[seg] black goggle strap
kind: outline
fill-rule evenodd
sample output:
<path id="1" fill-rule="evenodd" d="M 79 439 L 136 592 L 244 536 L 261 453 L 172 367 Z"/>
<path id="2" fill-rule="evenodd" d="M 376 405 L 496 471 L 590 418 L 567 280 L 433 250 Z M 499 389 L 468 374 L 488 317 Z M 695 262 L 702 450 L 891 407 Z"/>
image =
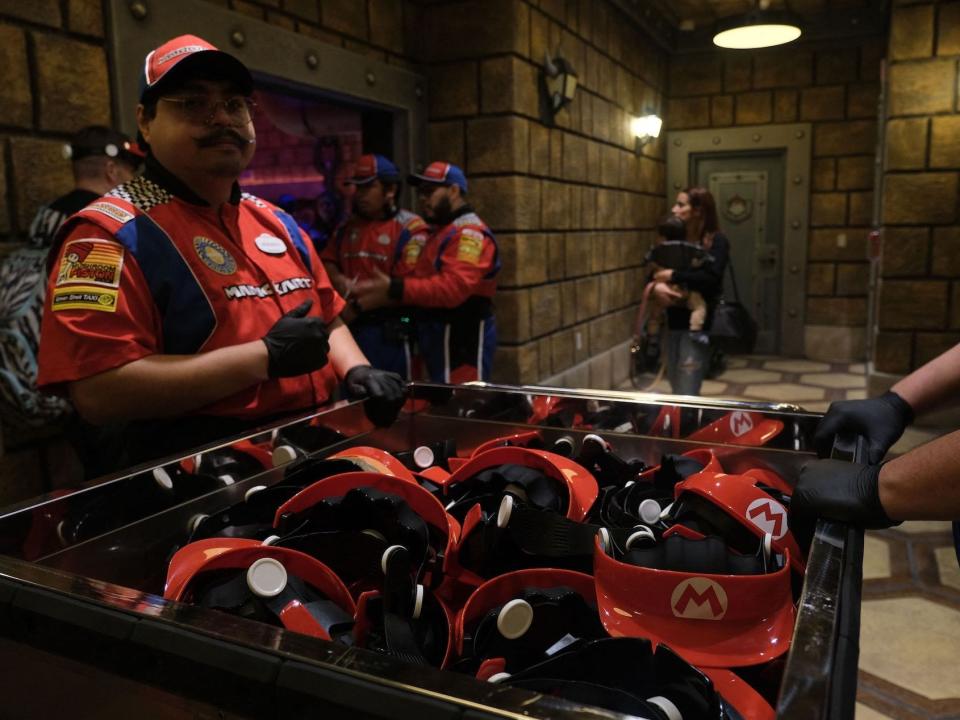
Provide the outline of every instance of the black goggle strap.
<path id="1" fill-rule="evenodd" d="M 685 662 L 665 646 L 659 646 L 654 654 L 648 641 L 642 638 L 605 638 L 585 643 L 567 652 L 558 654 L 502 681 L 510 686 L 545 689 L 551 686 L 555 694 L 623 712 L 624 705 L 635 708 L 631 713 L 672 720 L 677 717 L 686 719 L 703 718 L 719 719 L 723 717 L 719 698 L 709 678 Z"/>
<path id="2" fill-rule="evenodd" d="M 390 654 L 413 664 L 428 664 L 417 642 L 413 626 L 414 621 L 419 620 L 425 599 L 424 587 L 413 582 L 409 571 L 410 559 L 406 548 L 399 546 L 392 546 L 385 551 L 382 561 L 384 574 L 384 586 L 382 597 L 384 641 Z"/>
<path id="3" fill-rule="evenodd" d="M 758 536 L 722 509 L 709 500 L 693 493 L 685 492 L 673 503 L 668 523 L 686 525 L 705 535 L 716 535 L 723 539 L 730 548 L 744 555 L 752 555 L 757 551 Z"/>
<path id="4" fill-rule="evenodd" d="M 661 461 L 657 471 L 654 475 L 654 484 L 664 492 L 672 495 L 674 486 L 682 480 L 703 470 L 705 466 L 702 462 L 693 458 L 681 455 L 666 454 L 661 456 Z"/>
<path id="5" fill-rule="evenodd" d="M 247 490 L 244 500 L 217 514 L 197 517 L 192 524 L 189 542 L 199 539 L 217 537 L 264 538 L 271 534 L 274 517 L 277 508 L 296 494 L 301 488 L 285 484 L 279 484 L 271 487 L 255 486 Z"/>
<path id="6" fill-rule="evenodd" d="M 496 502 L 506 493 L 512 494 L 537 507 L 554 510 L 561 513 L 566 513 L 568 502 L 566 488 L 560 489 L 564 481 L 549 477 L 537 469 L 511 464 L 506 464 L 484 470 L 472 477 L 453 486 L 447 496 L 454 504 L 448 504 L 447 511 L 456 516 L 455 507 L 465 511 L 479 502 L 485 506 L 484 500 Z"/>
<path id="7" fill-rule="evenodd" d="M 613 488 L 604 494 L 599 512 L 601 523 L 607 527 L 631 527 L 638 524 L 653 526 L 662 524 L 661 515 L 672 501 L 672 491 L 666 495 L 653 483 L 643 480 L 638 480 L 620 488 Z"/>
<path id="8" fill-rule="evenodd" d="M 635 545 L 620 558 L 622 562 L 636 566 L 681 572 L 741 575 L 759 575 L 775 571 L 776 561 L 769 556 L 769 544 L 765 547 L 762 541 L 754 541 L 759 547 L 754 555 L 742 555 L 729 548 L 721 537 L 711 535 L 699 540 L 691 540 L 674 534 L 657 544 L 644 547 Z"/>
<path id="9" fill-rule="evenodd" d="M 258 605 L 267 609 L 277 620 L 281 622 L 281 613 L 292 601 L 300 602 L 330 637 L 338 637 L 350 632 L 354 618 L 333 602 L 295 576 L 288 575 L 286 585 L 280 593 L 272 597 L 257 597 L 250 588 L 247 578 L 247 573 L 240 569 L 223 581 L 208 584 L 199 594 L 199 604 L 204 607 L 220 609 L 246 616 L 255 613 Z"/>
<path id="10" fill-rule="evenodd" d="M 344 529 L 324 532 L 311 532 L 287 536 L 278 539 L 269 544 L 296 550 L 311 556 L 329 566 L 348 585 L 360 581 L 366 581 L 379 587 L 381 576 L 381 558 L 388 545 L 382 535 L 371 530 L 349 531 Z"/>

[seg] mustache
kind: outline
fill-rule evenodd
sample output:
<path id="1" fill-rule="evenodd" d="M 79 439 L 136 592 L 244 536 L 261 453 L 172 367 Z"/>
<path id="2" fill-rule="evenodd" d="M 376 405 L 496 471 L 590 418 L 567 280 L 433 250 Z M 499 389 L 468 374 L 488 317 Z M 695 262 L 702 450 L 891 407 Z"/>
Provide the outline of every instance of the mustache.
<path id="1" fill-rule="evenodd" d="M 246 138 L 234 130 L 227 128 L 220 128 L 201 138 L 196 141 L 199 146 L 204 147 L 211 146 L 227 140 L 242 148 L 250 144 L 255 143 L 255 140 Z"/>

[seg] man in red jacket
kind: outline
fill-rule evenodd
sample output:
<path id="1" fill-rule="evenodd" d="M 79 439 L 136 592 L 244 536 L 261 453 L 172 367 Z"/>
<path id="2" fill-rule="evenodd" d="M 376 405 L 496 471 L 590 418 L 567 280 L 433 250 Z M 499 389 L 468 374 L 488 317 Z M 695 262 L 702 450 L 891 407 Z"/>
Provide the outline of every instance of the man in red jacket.
<path id="1" fill-rule="evenodd" d="M 493 234 L 466 201 L 467 181 L 461 169 L 447 162 L 432 162 L 422 174 L 410 175 L 409 182 L 418 188 L 422 214 L 434 229 L 411 276 L 388 276 L 382 273 L 370 280 L 358 283 L 355 290 L 356 302 L 365 310 L 392 304 L 415 306 L 421 309 L 417 323 L 417 337 L 430 379 L 435 382 L 457 383 L 489 378 L 496 344 L 496 330 L 492 299 L 500 266 L 497 247 Z"/>
<path id="2" fill-rule="evenodd" d="M 145 174 L 117 187 L 73 216 L 64 226 L 51 253 L 52 264 L 41 336 L 39 386 L 68 395 L 82 418 L 94 424 L 123 423 L 129 457 L 118 460 L 118 466 L 176 452 L 256 426 L 269 418 L 326 403 L 342 378 L 352 396 L 365 396 L 393 408 L 403 397 L 400 377 L 371 368 L 339 316 L 345 303 L 332 287 L 312 244 L 289 215 L 259 198 L 241 193 L 236 180 L 254 155 L 255 133 L 251 117 L 253 79 L 245 65 L 196 36 L 180 36 L 160 46 L 146 57 L 137 116 L 139 130 L 147 151 Z"/>

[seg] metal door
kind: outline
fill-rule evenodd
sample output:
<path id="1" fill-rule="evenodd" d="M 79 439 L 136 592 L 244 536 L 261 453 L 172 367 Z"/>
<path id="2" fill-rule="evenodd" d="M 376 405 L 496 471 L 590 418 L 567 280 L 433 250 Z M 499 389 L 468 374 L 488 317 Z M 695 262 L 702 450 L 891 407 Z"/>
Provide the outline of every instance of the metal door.
<path id="1" fill-rule="evenodd" d="M 691 155 L 690 177 L 695 178 L 696 184 L 709 188 L 716 202 L 720 228 L 730 238 L 732 267 L 735 273 L 741 302 L 747 307 L 758 324 L 756 353 L 777 354 L 781 349 L 782 264 L 784 225 L 784 158 L 782 153 L 725 154 Z M 733 291 L 728 272 L 725 276 L 725 296 L 732 299 Z"/>

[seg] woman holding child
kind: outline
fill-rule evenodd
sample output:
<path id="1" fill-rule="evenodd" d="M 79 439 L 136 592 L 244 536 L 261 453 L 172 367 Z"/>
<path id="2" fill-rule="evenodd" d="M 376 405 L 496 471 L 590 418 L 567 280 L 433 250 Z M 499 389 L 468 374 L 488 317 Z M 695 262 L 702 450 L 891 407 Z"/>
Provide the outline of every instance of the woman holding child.
<path id="1" fill-rule="evenodd" d="M 724 274 L 729 258 L 730 246 L 727 237 L 720 231 L 715 201 L 708 189 L 701 187 L 691 187 L 679 193 L 672 210 L 674 216 L 686 224 L 686 241 L 701 245 L 712 259 L 695 267 L 680 269 L 658 269 L 651 278 L 655 283 L 652 294 L 658 304 L 667 307 L 666 362 L 667 374 L 673 394 L 699 395 L 702 382 L 708 369 L 711 351 L 708 334 L 712 313 L 721 294 Z M 689 293 L 699 293 L 707 303 L 706 323 L 700 327 L 691 327 L 691 311 L 688 306 Z"/>

